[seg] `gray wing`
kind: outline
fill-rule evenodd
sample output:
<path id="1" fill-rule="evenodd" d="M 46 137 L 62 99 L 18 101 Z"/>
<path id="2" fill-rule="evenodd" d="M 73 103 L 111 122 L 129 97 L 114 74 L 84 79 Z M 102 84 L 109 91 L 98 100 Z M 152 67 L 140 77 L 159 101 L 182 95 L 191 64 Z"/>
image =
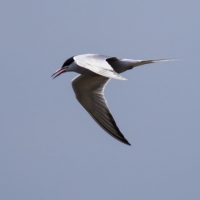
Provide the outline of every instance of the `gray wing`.
<path id="1" fill-rule="evenodd" d="M 106 60 L 107 58 L 111 58 L 110 57 L 97 54 L 86 54 L 82 55 L 74 56 L 74 59 L 78 65 L 91 71 L 95 73 L 105 77 L 117 79 L 122 80 L 128 80 L 117 73 L 117 72 L 113 70 L 113 69 Z"/>
<path id="2" fill-rule="evenodd" d="M 125 70 L 129 70 L 135 67 L 140 66 L 145 64 L 161 62 L 168 61 L 173 61 L 178 59 L 166 59 L 150 60 L 142 60 L 126 59 L 119 59 L 115 57 L 109 57 L 111 58 L 107 58 L 106 60 L 112 67 L 117 73 L 121 73 L 127 71 Z"/>
<path id="3" fill-rule="evenodd" d="M 179 60 L 177 59 L 164 59 L 150 60 L 136 60 L 126 59 L 122 59 L 122 61 L 132 61 L 133 63 L 133 67 L 142 65 L 146 64 L 155 63 L 161 62 L 172 61 Z"/>
<path id="4" fill-rule="evenodd" d="M 102 76 L 96 75 L 90 76 L 92 75 L 79 75 L 79 76 L 75 78 L 72 82 L 72 86 L 74 90 L 77 99 L 80 103 L 87 111 L 91 116 L 105 131 L 118 140 L 128 145 L 130 145 L 130 144 L 125 138 L 118 128 L 114 119 L 108 108 L 106 100 L 104 97 L 104 89 L 106 84 L 109 80 L 109 78 Z"/>

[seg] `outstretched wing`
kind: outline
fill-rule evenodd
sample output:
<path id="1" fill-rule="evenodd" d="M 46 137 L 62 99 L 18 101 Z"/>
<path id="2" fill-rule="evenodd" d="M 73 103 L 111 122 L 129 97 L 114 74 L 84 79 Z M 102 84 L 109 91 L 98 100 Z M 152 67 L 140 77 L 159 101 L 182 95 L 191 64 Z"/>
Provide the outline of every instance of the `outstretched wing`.
<path id="1" fill-rule="evenodd" d="M 117 73 L 117 72 L 113 70 L 113 68 L 108 64 L 109 63 L 105 60 L 110 57 L 106 56 L 105 56 L 97 54 L 86 54 L 82 55 L 74 56 L 74 59 L 78 65 L 91 71 L 95 73 L 105 77 L 117 79 L 122 80 L 128 80 Z"/>
<path id="2" fill-rule="evenodd" d="M 72 86 L 74 90 L 77 99 L 80 103 L 87 111 L 91 116 L 105 131 L 118 140 L 128 145 L 130 145 L 130 144 L 125 138 L 118 128 L 114 119 L 108 108 L 106 100 L 104 96 L 104 89 L 106 84 L 109 80 L 109 78 L 102 76 L 96 75 L 90 76 L 92 75 L 79 75 L 79 76 L 75 78 L 72 82 Z"/>
<path id="3" fill-rule="evenodd" d="M 174 61 L 179 59 L 159 59 L 155 60 L 135 60 L 135 66 L 144 65 L 145 64 L 156 63 L 160 62 L 173 61 Z M 126 60 L 125 58 L 124 60 Z"/>

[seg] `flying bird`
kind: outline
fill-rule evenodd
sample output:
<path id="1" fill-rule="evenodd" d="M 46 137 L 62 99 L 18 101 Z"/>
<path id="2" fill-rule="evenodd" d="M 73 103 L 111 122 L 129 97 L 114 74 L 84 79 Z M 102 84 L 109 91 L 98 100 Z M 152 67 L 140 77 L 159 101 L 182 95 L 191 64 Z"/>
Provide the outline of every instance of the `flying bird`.
<path id="1" fill-rule="evenodd" d="M 71 57 L 65 61 L 61 68 L 56 71 L 51 77 L 55 78 L 63 73 L 72 71 L 80 74 L 72 80 L 72 86 L 75 93 L 76 97 L 79 102 L 86 110 L 91 116 L 105 131 L 118 140 L 128 145 L 131 145 L 121 132 L 118 127 L 108 107 L 107 102 L 104 96 L 104 89 L 109 80 L 112 78 L 120 80 L 128 80 L 119 74 L 138 66 L 151 63 L 154 63 L 173 60 L 175 59 L 142 60 L 126 59 L 121 59 L 116 57 L 112 57 L 98 54 L 84 54 Z"/>

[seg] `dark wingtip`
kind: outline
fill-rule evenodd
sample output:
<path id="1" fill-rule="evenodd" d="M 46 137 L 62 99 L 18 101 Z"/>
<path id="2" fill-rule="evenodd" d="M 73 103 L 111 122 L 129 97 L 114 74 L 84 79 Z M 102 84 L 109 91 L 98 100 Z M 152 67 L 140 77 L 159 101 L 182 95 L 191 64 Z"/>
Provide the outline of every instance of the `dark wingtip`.
<path id="1" fill-rule="evenodd" d="M 123 142 L 127 145 L 131 146 L 131 144 L 126 140 Z"/>

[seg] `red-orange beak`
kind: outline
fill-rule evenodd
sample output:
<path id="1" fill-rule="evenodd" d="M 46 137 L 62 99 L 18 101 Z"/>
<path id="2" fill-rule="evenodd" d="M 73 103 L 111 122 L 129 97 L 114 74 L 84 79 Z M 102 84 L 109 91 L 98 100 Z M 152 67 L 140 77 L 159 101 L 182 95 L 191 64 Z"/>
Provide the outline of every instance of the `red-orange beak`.
<path id="1" fill-rule="evenodd" d="M 65 72 L 66 72 L 66 69 L 62 68 L 59 69 L 52 75 L 53 79 Z"/>

